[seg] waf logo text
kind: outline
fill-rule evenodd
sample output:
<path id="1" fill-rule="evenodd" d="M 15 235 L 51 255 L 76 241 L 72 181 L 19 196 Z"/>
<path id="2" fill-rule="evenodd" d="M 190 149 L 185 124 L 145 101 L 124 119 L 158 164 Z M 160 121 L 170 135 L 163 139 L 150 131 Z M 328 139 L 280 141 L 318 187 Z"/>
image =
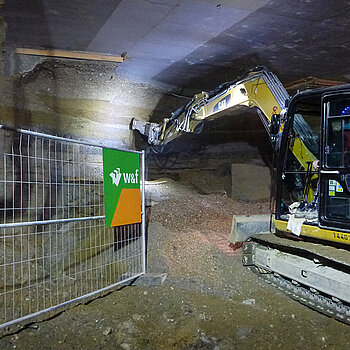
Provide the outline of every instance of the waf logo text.
<path id="1" fill-rule="evenodd" d="M 120 183 L 120 181 L 123 177 L 124 183 L 125 184 L 137 184 L 139 180 L 139 170 L 137 169 L 136 168 L 135 173 L 121 172 L 121 168 L 117 168 L 109 174 L 112 180 L 113 185 L 115 185 L 118 187 Z"/>

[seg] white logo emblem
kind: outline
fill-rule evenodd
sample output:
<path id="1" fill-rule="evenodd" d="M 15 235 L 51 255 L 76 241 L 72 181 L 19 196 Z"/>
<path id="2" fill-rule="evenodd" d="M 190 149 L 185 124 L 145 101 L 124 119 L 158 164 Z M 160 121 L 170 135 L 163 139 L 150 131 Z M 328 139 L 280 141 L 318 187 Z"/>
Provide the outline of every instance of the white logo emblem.
<path id="1" fill-rule="evenodd" d="M 136 184 L 134 183 L 138 183 L 138 176 L 139 170 L 137 169 L 136 168 L 135 173 L 121 173 L 120 168 L 118 168 L 109 174 L 112 179 L 112 183 L 118 187 L 123 174 L 123 179 L 125 184 L 131 183 Z"/>
<path id="2" fill-rule="evenodd" d="M 118 168 L 109 174 L 112 179 L 112 183 L 117 186 L 119 186 L 119 184 L 122 174 L 120 172 L 120 168 Z"/>

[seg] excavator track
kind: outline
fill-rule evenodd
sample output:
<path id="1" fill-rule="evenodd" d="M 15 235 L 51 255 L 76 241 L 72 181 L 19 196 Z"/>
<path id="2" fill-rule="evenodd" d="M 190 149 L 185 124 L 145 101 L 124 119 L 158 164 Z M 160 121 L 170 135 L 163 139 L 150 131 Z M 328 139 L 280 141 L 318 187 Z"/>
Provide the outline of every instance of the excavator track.
<path id="1" fill-rule="evenodd" d="M 243 264 L 267 282 L 280 290 L 295 300 L 323 314 L 350 325 L 350 305 L 349 282 L 350 254 L 348 250 L 312 242 L 298 241 L 278 237 L 272 234 L 263 234 L 252 237 L 250 241 L 245 243 L 243 249 Z"/>
<path id="2" fill-rule="evenodd" d="M 266 282 L 287 295 L 291 298 L 312 309 L 346 324 L 350 325 L 350 307 L 342 302 L 335 302 L 328 296 L 323 295 L 315 291 L 311 292 L 311 290 L 304 286 L 295 284 L 286 278 L 278 275 L 265 273 L 261 273 L 258 268 L 250 267 L 249 268 L 252 272 L 256 274 Z"/>

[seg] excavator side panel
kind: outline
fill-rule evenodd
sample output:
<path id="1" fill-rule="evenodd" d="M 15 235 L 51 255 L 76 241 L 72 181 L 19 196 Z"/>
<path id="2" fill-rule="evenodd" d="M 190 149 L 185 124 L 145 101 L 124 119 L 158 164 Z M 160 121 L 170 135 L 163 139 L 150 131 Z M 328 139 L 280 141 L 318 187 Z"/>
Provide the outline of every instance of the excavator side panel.
<path id="1" fill-rule="evenodd" d="M 303 224 L 301 228 L 300 236 L 310 237 L 311 238 L 334 242 L 344 244 L 350 245 L 350 232 L 343 232 L 336 230 L 328 228 L 321 228 L 317 226 L 313 225 Z M 288 222 L 283 220 L 275 220 L 274 223 L 277 230 L 283 232 L 291 232 L 287 228 Z"/>

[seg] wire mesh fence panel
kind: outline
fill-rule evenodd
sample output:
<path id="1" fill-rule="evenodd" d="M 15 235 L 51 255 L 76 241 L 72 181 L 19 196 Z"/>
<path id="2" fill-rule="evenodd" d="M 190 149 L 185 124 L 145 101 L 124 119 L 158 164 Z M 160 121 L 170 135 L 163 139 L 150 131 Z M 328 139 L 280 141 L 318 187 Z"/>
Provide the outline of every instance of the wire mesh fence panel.
<path id="1" fill-rule="evenodd" d="M 101 291 L 124 282 L 140 275 L 144 272 L 144 225 L 140 223 L 114 228 L 105 228 L 102 147 L 72 141 L 29 132 L 0 129 L 0 328 Z"/>

